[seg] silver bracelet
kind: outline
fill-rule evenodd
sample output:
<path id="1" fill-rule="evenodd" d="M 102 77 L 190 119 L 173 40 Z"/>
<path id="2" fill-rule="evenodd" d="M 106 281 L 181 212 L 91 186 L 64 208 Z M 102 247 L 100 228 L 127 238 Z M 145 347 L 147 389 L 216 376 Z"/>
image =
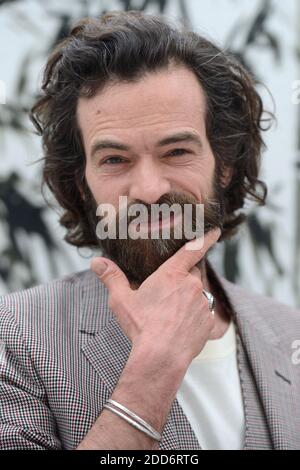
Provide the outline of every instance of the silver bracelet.
<path id="1" fill-rule="evenodd" d="M 104 404 L 104 408 L 108 409 L 122 418 L 134 427 L 148 435 L 150 437 L 158 441 L 161 441 L 161 435 L 155 431 L 155 434 L 153 433 L 149 430 L 120 411 L 111 406 L 107 404 Z"/>
<path id="2" fill-rule="evenodd" d="M 105 404 L 104 407 L 116 414 L 122 418 L 137 429 L 143 432 L 157 441 L 161 441 L 162 437 L 160 433 L 156 431 L 145 421 L 134 413 L 129 410 L 113 400 L 107 400 L 115 406 L 122 409 L 132 417 L 137 419 L 137 421 L 126 416 L 126 415 L 109 404 Z"/>
<path id="3" fill-rule="evenodd" d="M 136 421 L 146 428 L 151 432 L 159 437 L 160 435 L 154 428 L 140 417 L 131 411 L 123 405 L 122 405 L 114 400 L 110 399 L 108 399 L 108 403 L 112 404 L 113 405 L 123 411 L 130 416 Z"/>

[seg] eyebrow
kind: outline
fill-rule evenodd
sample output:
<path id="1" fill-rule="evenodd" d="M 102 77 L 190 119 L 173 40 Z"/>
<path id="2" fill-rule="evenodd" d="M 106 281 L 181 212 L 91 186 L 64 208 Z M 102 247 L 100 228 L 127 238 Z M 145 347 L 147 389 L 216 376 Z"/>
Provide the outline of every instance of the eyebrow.
<path id="1" fill-rule="evenodd" d="M 198 135 L 188 131 L 183 131 L 185 132 L 180 132 L 169 136 L 164 138 L 157 142 L 156 146 L 159 147 L 181 142 L 189 143 L 193 143 L 197 145 L 202 149 L 203 147 L 202 141 Z M 92 145 L 91 150 L 91 158 L 93 158 L 98 151 L 105 149 L 114 149 L 124 151 L 129 151 L 131 147 L 121 143 L 110 139 L 101 139 L 103 140 L 98 140 Z"/>

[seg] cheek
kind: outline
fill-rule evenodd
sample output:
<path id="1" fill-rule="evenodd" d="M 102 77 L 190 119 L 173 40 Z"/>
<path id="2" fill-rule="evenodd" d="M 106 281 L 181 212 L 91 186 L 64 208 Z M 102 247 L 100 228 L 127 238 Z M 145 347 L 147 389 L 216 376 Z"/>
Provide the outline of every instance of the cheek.
<path id="1" fill-rule="evenodd" d="M 92 169 L 87 166 L 85 172 L 85 176 L 87 184 L 94 198 L 98 204 L 103 203 L 108 203 L 113 205 L 117 208 L 119 199 L 120 189 L 116 182 L 109 181 L 105 181 L 105 178 L 101 178 Z"/>
<path id="2" fill-rule="evenodd" d="M 181 174 L 176 177 L 173 181 L 176 187 L 180 188 L 185 191 L 189 193 L 193 196 L 200 202 L 211 194 L 213 187 L 213 171 L 208 172 L 206 167 L 206 171 L 202 168 L 195 168 L 191 171 L 181 171 Z"/>

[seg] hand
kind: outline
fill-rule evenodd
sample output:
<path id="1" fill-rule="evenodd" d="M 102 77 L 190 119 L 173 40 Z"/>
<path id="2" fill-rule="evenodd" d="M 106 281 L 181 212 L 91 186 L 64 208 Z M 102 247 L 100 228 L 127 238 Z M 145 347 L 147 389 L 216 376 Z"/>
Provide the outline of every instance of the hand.
<path id="1" fill-rule="evenodd" d="M 221 234 L 220 229 L 215 229 L 206 234 L 199 250 L 199 241 L 188 242 L 166 261 L 135 290 L 132 289 L 126 276 L 115 263 L 108 259 L 101 257 L 94 258 L 91 267 L 109 291 L 109 306 L 116 316 L 121 328 L 131 341 L 133 347 L 149 348 L 149 352 L 154 348 L 160 353 L 172 356 L 173 360 L 185 359 L 189 364 L 202 350 L 214 325 L 215 320 L 208 307 L 208 301 L 203 294 L 203 286 L 200 271 L 195 266 L 204 256 L 208 249 L 216 243 Z M 187 249 L 193 244 L 197 249 Z"/>

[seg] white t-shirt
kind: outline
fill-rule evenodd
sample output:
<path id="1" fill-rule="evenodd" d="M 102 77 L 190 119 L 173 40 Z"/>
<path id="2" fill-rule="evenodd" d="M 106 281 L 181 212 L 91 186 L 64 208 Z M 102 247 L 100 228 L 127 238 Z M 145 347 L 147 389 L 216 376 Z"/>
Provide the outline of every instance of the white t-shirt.
<path id="1" fill-rule="evenodd" d="M 234 449 L 232 450 L 244 449 L 244 432 L 245 422 L 242 395 L 237 363 L 235 326 L 232 321 L 222 338 L 214 340 L 208 340 L 202 351 L 191 363 L 177 392 L 177 398 L 191 425 L 202 449 L 209 450 Z"/>

